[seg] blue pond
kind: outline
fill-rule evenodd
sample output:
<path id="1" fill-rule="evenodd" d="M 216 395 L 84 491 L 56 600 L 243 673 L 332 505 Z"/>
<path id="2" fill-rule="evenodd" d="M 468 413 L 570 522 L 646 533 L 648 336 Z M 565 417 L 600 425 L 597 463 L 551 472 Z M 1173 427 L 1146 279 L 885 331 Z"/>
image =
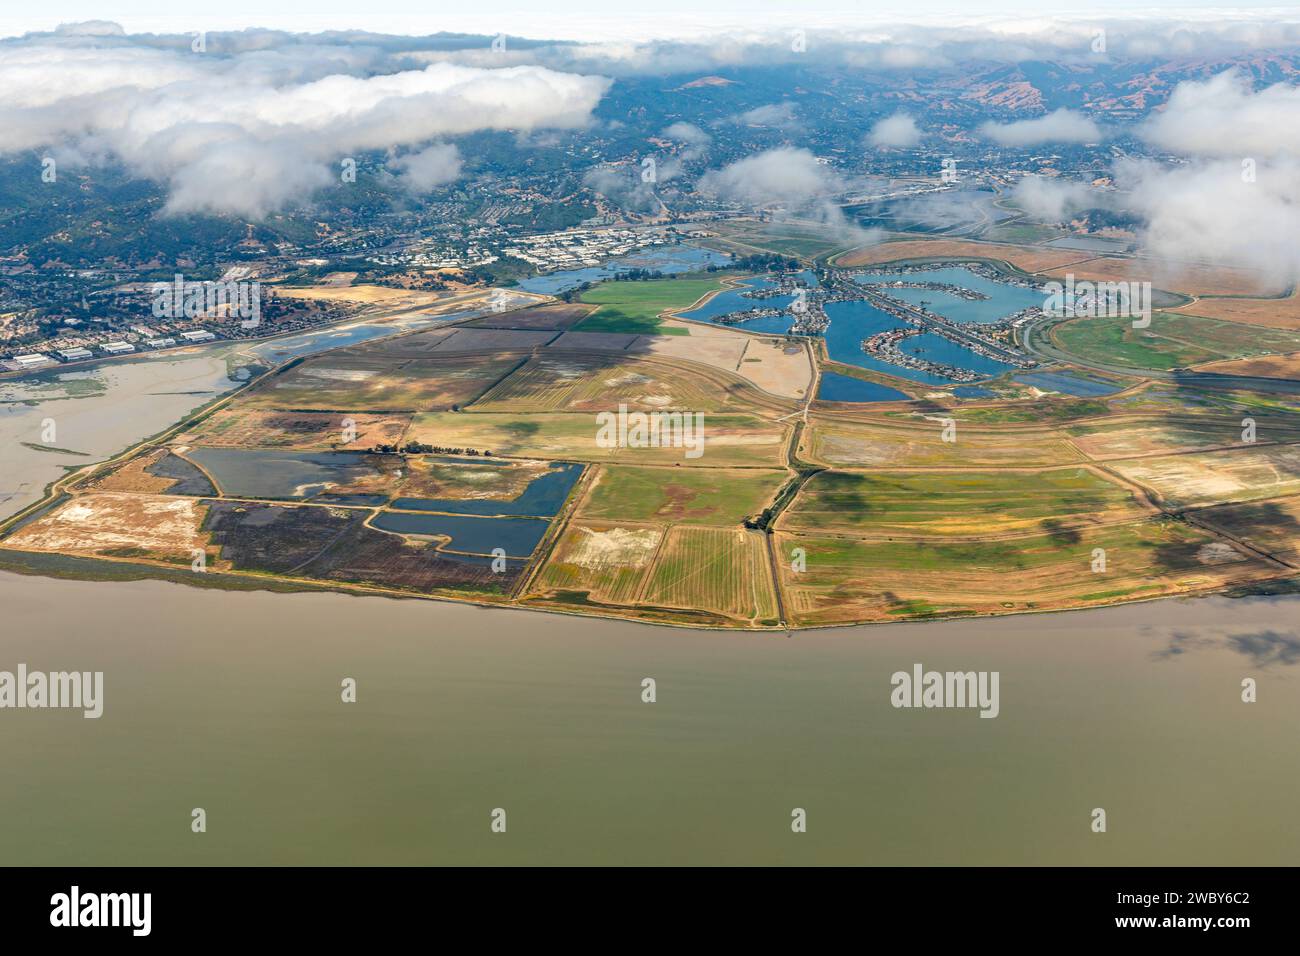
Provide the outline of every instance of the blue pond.
<path id="1" fill-rule="evenodd" d="M 756 308 L 787 309 L 794 300 L 794 295 L 782 295 L 767 299 L 755 299 L 746 297 L 744 293 L 749 290 L 776 288 L 776 281 L 765 277 L 757 277 L 741 281 L 736 288 L 721 292 L 713 297 L 701 307 L 678 314 L 683 318 L 714 323 L 719 317 Z M 794 317 L 787 314 L 750 320 L 736 326 L 747 331 L 775 334 L 785 334 L 794 323 Z M 810 288 L 817 285 L 815 274 L 809 270 L 798 274 Z"/>
<path id="2" fill-rule="evenodd" d="M 908 326 L 867 302 L 854 300 L 828 303 L 825 310 L 831 321 L 825 335 L 829 357 L 836 361 L 889 374 L 912 381 L 936 385 L 952 385 L 950 379 L 927 372 L 895 365 L 866 354 L 861 349 L 862 340 L 878 332 Z M 904 352 L 922 356 L 930 360 L 968 369 L 993 378 L 1007 371 L 1011 366 L 983 356 L 934 333 L 925 333 L 905 340 L 900 347 Z"/>
<path id="3" fill-rule="evenodd" d="M 449 499 L 399 498 L 394 501 L 392 507 L 405 510 L 446 512 L 454 514 L 489 516 L 528 516 L 551 517 L 557 513 L 584 469 L 581 464 L 558 463 L 549 471 L 532 480 L 519 496 L 512 500 L 488 499 Z M 481 467 L 506 467 L 496 463 L 474 460 L 474 464 Z M 438 459 L 446 461 L 459 461 L 463 459 Z"/>
<path id="4" fill-rule="evenodd" d="M 824 372 L 819 383 L 817 398 L 827 401 L 865 403 L 876 402 L 908 400 L 908 395 L 893 388 L 832 372 Z"/>
<path id="5" fill-rule="evenodd" d="M 989 389 L 978 385 L 962 385 L 952 389 L 953 394 L 960 398 L 987 398 L 996 397 L 996 393 Z"/>
<path id="6" fill-rule="evenodd" d="M 918 289 L 884 289 L 887 295 L 913 305 L 925 303 L 928 310 L 951 320 L 964 323 L 992 323 L 1031 306 L 1043 306 L 1044 295 L 1041 291 L 997 282 L 975 274 L 961 267 L 903 274 L 882 273 L 860 278 L 859 282 L 870 283 L 873 279 L 940 282 L 960 286 L 990 296 L 984 300 L 966 300 L 945 291 Z"/>
<path id="7" fill-rule="evenodd" d="M 443 550 L 489 555 L 497 548 L 501 548 L 507 556 L 523 558 L 530 555 L 544 536 L 550 524 L 549 520 L 537 518 L 489 518 L 464 515 L 420 514 L 383 512 L 373 518 L 371 525 L 381 530 L 410 535 L 447 536 L 450 540 Z"/>
<path id="8" fill-rule="evenodd" d="M 596 266 L 553 272 L 529 278 L 518 283 L 518 288 L 524 291 L 543 294 L 556 294 L 589 282 L 597 282 L 634 269 L 644 269 L 670 274 L 699 271 L 710 265 L 726 265 L 731 257 L 721 253 L 685 244 L 672 246 L 655 247 Z"/>

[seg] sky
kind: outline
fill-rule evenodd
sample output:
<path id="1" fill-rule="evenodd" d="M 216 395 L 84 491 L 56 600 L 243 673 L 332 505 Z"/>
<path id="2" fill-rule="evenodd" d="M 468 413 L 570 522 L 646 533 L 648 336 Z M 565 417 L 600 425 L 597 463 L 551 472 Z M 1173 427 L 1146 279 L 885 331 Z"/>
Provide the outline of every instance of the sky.
<path id="1" fill-rule="evenodd" d="M 132 32 L 181 32 L 261 27 L 299 31 L 357 29 L 400 34 L 424 34 L 442 31 L 543 38 L 604 41 L 697 36 L 702 34 L 777 28 L 825 29 L 848 24 L 916 22 L 955 26 L 982 19 L 1006 18 L 1009 30 L 1031 19 L 1060 15 L 1083 19 L 1103 15 L 1109 18 L 1158 14 L 1204 19 L 1222 15 L 1300 15 L 1298 8 L 1255 2 L 1222 3 L 1209 0 L 1150 0 L 1137 6 L 1124 0 L 995 0 L 983 4 L 950 0 L 911 0 L 905 5 L 875 0 L 626 0 L 479 0 L 365 0 L 220 0 L 58 0 L 48 9 L 35 5 L 23 11 L 13 2 L 0 15 L 0 36 L 52 29 L 60 23 L 87 20 L 112 20 Z"/>

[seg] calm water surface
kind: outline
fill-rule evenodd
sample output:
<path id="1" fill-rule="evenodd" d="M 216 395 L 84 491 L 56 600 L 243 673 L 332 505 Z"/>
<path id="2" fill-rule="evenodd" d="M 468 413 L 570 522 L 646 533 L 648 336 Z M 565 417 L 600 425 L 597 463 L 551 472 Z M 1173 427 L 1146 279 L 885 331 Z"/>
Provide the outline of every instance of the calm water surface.
<path id="1" fill-rule="evenodd" d="M 1299 725 L 1297 599 L 1165 602 L 1070 614 L 851 629 L 784 636 L 710 633 L 526 612 L 342 595 L 219 592 L 157 582 L 90 583 L 0 574 L 6 626 L 0 641 L 0 666 L 105 671 L 105 715 L 96 722 L 67 711 L 0 711 L 0 843 L 7 863 L 414 864 L 457 863 L 1294 864 L 1300 856 L 1294 801 L 1300 779 L 1294 732 Z M 895 710 L 889 705 L 890 675 L 919 662 L 932 669 L 1000 670 L 1001 715 L 990 721 L 969 710 Z M 1259 680 L 1259 703 L 1241 704 L 1238 685 L 1248 675 Z M 1091 834 L 1088 814 L 1099 805 L 1109 812 L 1109 833 Z M 207 809 L 208 833 L 189 832 L 190 810 Z M 793 807 L 808 810 L 808 833 L 789 832 Z M 508 833 L 490 834 L 489 814 L 506 808 Z M 358 703 L 339 701 L 344 677 L 358 680 Z M 645 676 L 658 682 L 657 704 L 639 700 Z"/>

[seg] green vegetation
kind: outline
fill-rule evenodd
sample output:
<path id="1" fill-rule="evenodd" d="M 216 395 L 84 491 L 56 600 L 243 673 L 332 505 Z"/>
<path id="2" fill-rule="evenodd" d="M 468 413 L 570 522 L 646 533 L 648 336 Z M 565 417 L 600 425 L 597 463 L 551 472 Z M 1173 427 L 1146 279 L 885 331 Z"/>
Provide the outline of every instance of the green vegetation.
<path id="1" fill-rule="evenodd" d="M 617 518 L 627 520 L 663 521 L 720 526 L 739 525 L 746 517 L 759 513 L 787 478 L 784 472 L 773 470 L 646 468 L 615 465 L 603 467 L 592 492 L 580 511 L 586 518 Z"/>
<path id="2" fill-rule="evenodd" d="M 1172 313 L 1154 313 L 1149 329 L 1134 329 L 1130 317 L 1112 317 L 1076 319 L 1057 327 L 1053 334 L 1062 349 L 1081 358 L 1129 367 L 1167 370 L 1220 360 L 1241 358 L 1300 350 L 1300 333 Z"/>
<path id="3" fill-rule="evenodd" d="M 1082 467 L 1030 473 L 1010 472 L 960 472 L 925 474 L 860 474 L 826 471 L 812 478 L 781 521 L 781 528 L 818 531 L 835 529 L 883 534 L 980 536 L 1042 530 L 1068 541 L 1079 536 L 1069 528 L 1119 518 L 1136 518 L 1142 515 L 1130 492 Z"/>
<path id="4" fill-rule="evenodd" d="M 665 328 L 659 315 L 663 311 L 686 309 L 703 295 L 722 287 L 720 281 L 714 278 L 675 278 L 637 282 L 605 282 L 583 293 L 580 301 L 601 306 L 596 311 L 573 327 L 577 331 L 641 334 L 690 334 L 687 328 Z"/>

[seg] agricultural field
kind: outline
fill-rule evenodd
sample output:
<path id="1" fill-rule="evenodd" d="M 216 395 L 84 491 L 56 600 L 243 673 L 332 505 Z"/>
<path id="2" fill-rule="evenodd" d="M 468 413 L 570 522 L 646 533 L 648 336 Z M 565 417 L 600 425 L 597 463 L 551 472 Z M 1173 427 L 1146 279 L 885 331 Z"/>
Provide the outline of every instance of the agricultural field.
<path id="1" fill-rule="evenodd" d="M 1130 490 L 1083 467 L 1033 472 L 952 472 L 916 474 L 821 472 L 806 483 L 777 526 L 783 530 L 817 532 L 837 531 L 855 535 L 918 538 L 958 536 L 982 538 L 1015 533 L 1064 532 L 1086 526 L 1134 520 L 1152 511 L 1138 503 Z"/>
<path id="2" fill-rule="evenodd" d="M 748 624 L 777 624 L 777 609 L 771 570 L 764 535 L 744 529 L 722 529 L 677 526 L 670 530 L 656 560 L 641 601 L 652 607 L 707 611 Z"/>
<path id="3" fill-rule="evenodd" d="M 417 414 L 407 438 L 434 446 L 470 448 L 500 456 L 588 461 L 617 461 L 621 463 L 680 465 L 684 467 L 719 467 L 726 466 L 777 467 L 783 463 L 787 425 L 748 415 L 705 415 L 703 452 L 698 458 L 687 458 L 683 447 L 649 448 L 601 447 L 597 444 L 598 420 L 592 413 L 554 413 L 536 414 L 471 412 Z"/>
<path id="4" fill-rule="evenodd" d="M 644 411 L 669 410 L 717 412 L 750 410 L 761 396 L 737 376 L 715 371 L 684 370 L 670 363 L 620 354 L 547 351 L 531 358 L 472 405 L 476 411 L 495 412 L 603 411 L 617 408 L 621 404 Z"/>
<path id="5" fill-rule="evenodd" d="M 1106 466 L 1126 478 L 1152 490 L 1167 507 L 1182 508 L 1286 496 L 1300 493 L 1300 445 L 1254 445 L 1232 450 L 1171 456 L 1161 456 L 1109 462 Z"/>
<path id="6" fill-rule="evenodd" d="M 1077 318 L 1052 329 L 1053 340 L 1066 353 L 1085 359 L 1139 369 L 1167 370 L 1201 365 L 1205 363 L 1300 350 L 1300 334 L 1286 331 L 1244 326 L 1191 315 L 1159 312 L 1153 315 L 1150 328 L 1134 329 L 1130 317 Z"/>
<path id="7" fill-rule="evenodd" d="M 775 470 L 709 468 L 703 469 L 653 468 L 616 465 L 600 465 L 589 491 L 579 506 L 578 515 L 585 519 L 628 520 L 707 525 L 716 527 L 739 526 L 746 517 L 759 514 L 790 477 L 786 472 Z"/>
<path id="8" fill-rule="evenodd" d="M 943 441 L 943 425 L 939 416 L 907 423 L 854 421 L 817 414 L 810 417 L 810 427 L 803 430 L 799 451 L 801 459 L 829 467 L 923 468 L 1026 467 L 1060 465 L 1083 461 L 1083 457 L 1063 434 L 1053 429 L 1030 426 L 992 430 L 958 424 L 954 442 Z"/>
<path id="9" fill-rule="evenodd" d="M 888 541 L 783 532 L 777 534 L 778 552 L 787 556 L 796 547 L 806 550 L 806 570 L 795 573 L 786 561 L 780 563 L 787 613 L 795 623 L 810 626 L 847 622 L 1056 609 L 1168 595 L 1229 585 L 1287 573 L 1185 523 L 1162 518 L 1075 532 L 980 542 Z M 1105 552 L 1106 570 L 1092 571 L 1098 547 Z"/>
<path id="10" fill-rule="evenodd" d="M 689 334 L 684 330 L 662 327 L 661 312 L 686 309 L 703 296 L 722 287 L 721 277 L 606 282 L 582 293 L 581 302 L 598 306 L 594 312 L 572 327 L 577 330 L 595 332 L 615 332 L 637 334 Z"/>
<path id="11" fill-rule="evenodd" d="M 297 366 L 250 391 L 240 404 L 254 407 L 294 410 L 397 413 L 446 409 L 475 400 L 520 362 L 520 358 L 502 357 L 451 356 L 395 362 L 383 359 L 333 356 L 328 353 Z"/>
<path id="12" fill-rule="evenodd" d="M 591 305 L 558 303 L 494 314 L 465 323 L 464 327 L 470 328 L 560 331 L 569 327 L 590 314 L 594 309 Z"/>
<path id="13" fill-rule="evenodd" d="M 664 535 L 664 529 L 660 526 L 582 521 L 571 523 L 530 590 L 537 599 L 582 605 L 631 606 L 637 600 Z"/>
<path id="14" fill-rule="evenodd" d="M 178 437 L 179 442 L 212 446 L 255 448 L 286 448 L 304 450 L 359 450 L 381 445 L 394 445 L 400 442 L 411 420 L 410 413 L 382 414 L 354 412 L 318 412 L 280 411 L 248 407 L 238 404 L 220 408 Z"/>

